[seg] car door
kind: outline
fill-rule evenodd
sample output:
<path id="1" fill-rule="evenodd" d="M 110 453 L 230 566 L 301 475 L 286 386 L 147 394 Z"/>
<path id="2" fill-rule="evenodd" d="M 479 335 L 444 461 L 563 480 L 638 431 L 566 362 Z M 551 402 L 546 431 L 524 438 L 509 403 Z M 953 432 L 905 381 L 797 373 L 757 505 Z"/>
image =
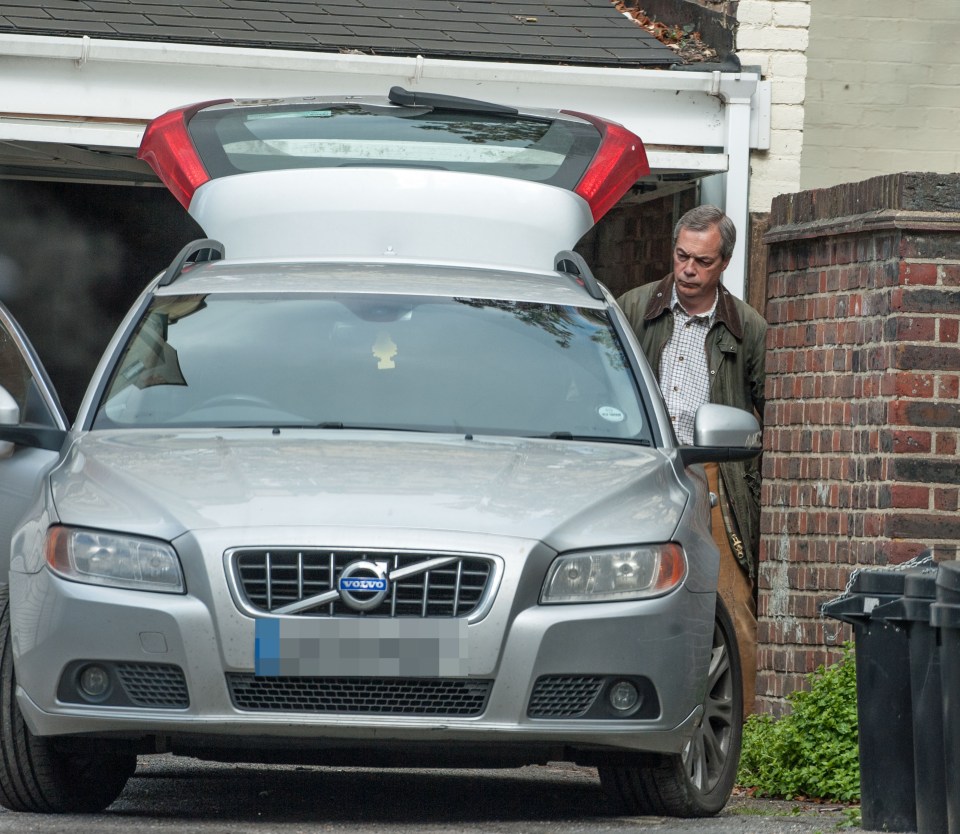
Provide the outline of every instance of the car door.
<path id="1" fill-rule="evenodd" d="M 11 540 L 15 529 L 27 509 L 36 498 L 46 472 L 58 461 L 68 425 L 67 419 L 48 377 L 24 333 L 5 307 L 0 303 L 0 583 L 6 584 L 9 565 Z"/>

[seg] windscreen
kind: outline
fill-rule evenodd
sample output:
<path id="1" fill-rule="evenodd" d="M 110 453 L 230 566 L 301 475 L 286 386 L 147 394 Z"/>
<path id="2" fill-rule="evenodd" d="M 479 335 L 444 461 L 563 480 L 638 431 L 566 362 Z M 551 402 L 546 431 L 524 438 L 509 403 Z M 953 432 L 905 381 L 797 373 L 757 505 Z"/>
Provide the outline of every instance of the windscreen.
<path id="1" fill-rule="evenodd" d="M 201 111 L 189 121 L 189 133 L 211 177 L 281 169 L 362 166 L 412 167 L 487 174 L 546 183 L 569 189 L 576 186 L 600 145 L 601 136 L 594 126 L 580 122 L 494 114 L 434 110 L 428 107 L 402 107 L 354 103 L 278 105 L 274 103 L 260 106 L 213 108 Z"/>
<path id="2" fill-rule="evenodd" d="M 155 298 L 134 332 L 115 369 L 93 427 L 305 427 L 381 429 L 650 441 L 649 429 L 631 368 L 605 312 L 568 306 L 504 300 L 400 296 L 292 294 L 273 295 L 205 295 Z"/>

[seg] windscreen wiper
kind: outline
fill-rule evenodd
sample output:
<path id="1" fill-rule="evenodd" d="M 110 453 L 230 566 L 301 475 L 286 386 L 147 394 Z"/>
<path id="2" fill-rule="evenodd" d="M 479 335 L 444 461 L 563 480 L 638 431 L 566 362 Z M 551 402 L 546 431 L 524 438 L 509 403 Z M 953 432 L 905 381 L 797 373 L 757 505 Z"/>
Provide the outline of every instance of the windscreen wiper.
<path id="1" fill-rule="evenodd" d="M 602 436 L 575 434 L 568 431 L 556 431 L 546 435 L 537 435 L 531 436 L 535 439 L 549 439 L 579 441 L 615 443 L 629 443 L 647 446 L 652 446 L 651 440 L 644 438 L 624 438 L 608 436 Z"/>
<path id="2" fill-rule="evenodd" d="M 309 426 L 297 426 L 297 428 L 313 428 L 343 430 L 370 431 L 385 431 L 419 433 L 458 433 L 448 430 L 442 431 L 438 429 L 406 426 L 383 425 L 373 424 L 355 424 L 336 421 L 325 421 Z"/>

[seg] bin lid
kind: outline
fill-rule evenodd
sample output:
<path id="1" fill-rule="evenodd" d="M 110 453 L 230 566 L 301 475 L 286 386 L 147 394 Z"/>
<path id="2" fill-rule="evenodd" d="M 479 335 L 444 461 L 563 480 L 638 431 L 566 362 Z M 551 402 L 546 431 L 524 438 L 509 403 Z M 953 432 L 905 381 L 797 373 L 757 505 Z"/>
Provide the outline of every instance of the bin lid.
<path id="1" fill-rule="evenodd" d="M 904 571 L 897 571 L 878 569 L 862 570 L 857 573 L 851 587 L 851 593 L 858 594 L 902 595 L 904 590 L 905 575 Z"/>
<path id="2" fill-rule="evenodd" d="M 960 561 L 954 560 L 939 563 L 939 570 L 936 585 L 940 588 L 949 592 L 960 593 Z"/>
<path id="3" fill-rule="evenodd" d="M 871 619 L 886 620 L 895 622 L 900 621 L 929 624 L 931 605 L 936 601 L 936 565 L 904 572 L 904 590 L 902 596 L 880 598 L 881 603 L 870 611 Z M 864 595 L 865 600 L 870 598 Z"/>
<path id="4" fill-rule="evenodd" d="M 904 584 L 904 597 L 931 600 L 936 598 L 936 588 L 938 573 L 937 565 L 932 567 L 906 572 Z"/>
<path id="5" fill-rule="evenodd" d="M 861 569 L 854 574 L 850 586 L 844 594 L 823 604 L 821 610 L 824 615 L 850 623 L 861 623 L 872 618 L 874 610 L 896 601 L 902 601 L 905 575 L 904 571 L 896 571 L 880 569 Z M 888 609 L 887 614 L 893 616 L 894 612 Z M 897 614 L 896 619 L 902 618 Z"/>
<path id="6" fill-rule="evenodd" d="M 960 605 L 944 603 L 935 603 L 930 606 L 930 625 L 937 628 L 954 629 L 960 629 Z"/>

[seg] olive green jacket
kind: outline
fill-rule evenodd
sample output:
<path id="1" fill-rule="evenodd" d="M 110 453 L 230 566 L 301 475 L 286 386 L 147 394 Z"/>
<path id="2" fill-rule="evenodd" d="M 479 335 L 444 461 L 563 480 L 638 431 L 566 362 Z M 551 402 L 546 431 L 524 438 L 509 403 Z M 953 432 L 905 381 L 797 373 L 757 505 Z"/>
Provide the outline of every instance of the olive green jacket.
<path id="1" fill-rule="evenodd" d="M 721 284 L 714 323 L 707 336 L 706 346 L 710 375 L 710 402 L 734 406 L 755 413 L 762 423 L 764 404 L 766 322 L 753 308 L 733 296 Z M 756 575 L 759 554 L 760 476 L 759 460 L 755 458 L 744 462 L 726 462 L 721 464 L 721 491 L 726 493 L 726 504 L 733 517 L 728 529 L 732 550 L 752 578 Z M 670 310 L 674 276 L 669 275 L 660 282 L 642 286 L 627 292 L 617 300 L 632 325 L 655 375 L 659 378 L 661 352 L 672 334 L 674 318 Z"/>

